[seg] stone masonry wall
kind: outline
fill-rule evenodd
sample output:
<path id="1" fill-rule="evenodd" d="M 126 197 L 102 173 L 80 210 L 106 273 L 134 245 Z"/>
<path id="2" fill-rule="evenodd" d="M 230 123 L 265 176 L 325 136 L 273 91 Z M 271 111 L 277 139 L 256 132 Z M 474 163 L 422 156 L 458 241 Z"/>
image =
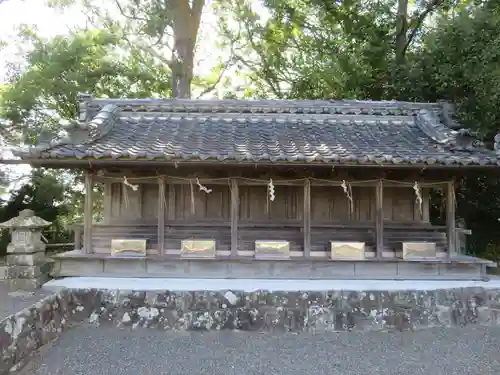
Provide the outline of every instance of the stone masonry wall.
<path id="1" fill-rule="evenodd" d="M 378 291 L 280 292 L 240 292 L 236 291 L 216 292 L 153 292 L 101 291 L 101 307 L 91 313 L 90 321 L 99 324 L 109 324 L 121 327 L 147 327 L 165 330 L 170 329 L 187 330 L 236 329 L 240 330 L 321 331 L 382 330 L 395 329 L 399 330 L 418 329 L 440 326 L 475 324 L 500 324 L 500 290 L 486 290 L 482 288 L 464 288 L 432 291 L 412 291 L 382 292 Z"/>
<path id="2" fill-rule="evenodd" d="M 85 321 L 93 310 L 99 305 L 98 293 L 90 291 L 72 291 L 64 290 L 58 293 L 46 297 L 30 307 L 24 309 L 0 321 L 0 375 L 8 374 L 22 368 L 37 349 L 57 338 L 63 330 L 69 327 L 73 324 Z"/>
<path id="3" fill-rule="evenodd" d="M 0 322 L 0 375 L 8 374 L 11 368 L 18 369 L 24 365 L 34 351 L 57 338 L 62 331 L 73 324 L 82 322 L 120 327 L 161 329 L 166 330 L 208 330 L 231 329 L 261 331 L 316 331 L 411 330 L 442 326 L 451 326 L 472 324 L 491 325 L 500 325 L 500 289 L 463 288 L 431 291 L 383 291 L 273 292 L 263 291 L 251 292 L 231 291 L 211 292 L 207 291 L 175 292 L 112 291 L 108 290 L 64 290 L 50 296 Z"/>

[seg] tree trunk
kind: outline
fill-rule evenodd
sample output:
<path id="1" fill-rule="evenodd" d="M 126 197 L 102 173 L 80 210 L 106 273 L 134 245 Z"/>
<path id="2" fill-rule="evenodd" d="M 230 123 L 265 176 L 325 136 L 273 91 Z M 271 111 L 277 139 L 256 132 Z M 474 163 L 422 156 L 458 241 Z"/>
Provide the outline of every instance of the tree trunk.
<path id="1" fill-rule="evenodd" d="M 172 54 L 172 93 L 175 98 L 191 98 L 191 83 L 193 78 L 194 62 L 197 34 L 199 29 L 202 11 L 206 0 L 192 0 L 192 7 L 189 0 L 172 0 L 174 13 L 173 31 L 174 37 L 174 44 Z"/>
<path id="2" fill-rule="evenodd" d="M 408 25 L 408 0 L 398 0 L 398 6 L 396 18 L 396 39 L 395 44 L 396 46 L 395 55 L 397 67 L 398 67 L 405 62 L 405 55 L 407 43 Z"/>
<path id="3" fill-rule="evenodd" d="M 191 98 L 191 83 L 193 78 L 194 62 L 194 43 L 190 40 L 186 38 L 180 38 L 175 41 L 173 53 L 172 54 L 172 89 L 173 97 L 178 98 Z"/>

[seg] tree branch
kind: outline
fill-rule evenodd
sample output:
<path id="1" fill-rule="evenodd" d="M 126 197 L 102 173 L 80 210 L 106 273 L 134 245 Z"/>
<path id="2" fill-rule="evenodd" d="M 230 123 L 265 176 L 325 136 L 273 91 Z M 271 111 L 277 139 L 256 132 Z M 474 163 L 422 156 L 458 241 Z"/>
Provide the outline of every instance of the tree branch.
<path id="1" fill-rule="evenodd" d="M 230 55 L 229 57 L 223 65 L 223 68 L 219 74 L 218 77 L 215 82 L 203 90 L 201 93 L 196 99 L 200 99 L 205 95 L 213 91 L 221 81 L 224 75 L 232 64 L 232 62 L 234 59 L 235 51 L 234 53 L 234 48 L 232 45 Z M 231 44 L 234 45 L 234 42 Z"/>
<path id="2" fill-rule="evenodd" d="M 402 53 L 405 54 L 409 46 L 412 42 L 423 23 L 428 15 L 432 12 L 444 2 L 443 0 L 431 0 L 427 5 L 425 9 L 410 22 L 412 29 L 408 36 L 407 41 Z"/>
<path id="3" fill-rule="evenodd" d="M 119 0 L 115 0 L 115 3 L 118 9 L 122 16 L 130 20 L 137 21 L 147 22 L 147 19 L 146 19 L 142 17 L 133 16 L 126 13 L 125 10 L 120 3 L 120 1 Z"/>
<path id="4" fill-rule="evenodd" d="M 141 50 L 152 55 L 155 58 L 159 60 L 163 63 L 172 68 L 173 64 L 174 64 L 172 60 L 167 58 L 152 47 L 143 42 L 138 40 L 134 41 L 132 41 L 125 35 L 123 35 L 124 40 L 128 43 L 130 47 L 136 47 Z"/>

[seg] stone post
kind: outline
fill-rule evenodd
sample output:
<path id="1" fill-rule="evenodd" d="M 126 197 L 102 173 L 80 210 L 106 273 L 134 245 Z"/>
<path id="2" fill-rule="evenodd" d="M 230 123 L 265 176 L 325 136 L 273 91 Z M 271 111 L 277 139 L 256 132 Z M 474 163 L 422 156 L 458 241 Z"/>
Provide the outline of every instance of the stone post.
<path id="1" fill-rule="evenodd" d="M 50 269 L 50 264 L 45 256 L 45 245 L 42 241 L 42 229 L 51 223 L 39 217 L 35 216 L 33 211 L 27 209 L 20 212 L 18 216 L 0 224 L 0 228 L 8 228 L 11 232 L 11 241 L 7 248 L 6 267 L 6 282 L 11 289 L 17 289 L 30 290 L 38 288 L 48 280 L 48 276 Z"/>

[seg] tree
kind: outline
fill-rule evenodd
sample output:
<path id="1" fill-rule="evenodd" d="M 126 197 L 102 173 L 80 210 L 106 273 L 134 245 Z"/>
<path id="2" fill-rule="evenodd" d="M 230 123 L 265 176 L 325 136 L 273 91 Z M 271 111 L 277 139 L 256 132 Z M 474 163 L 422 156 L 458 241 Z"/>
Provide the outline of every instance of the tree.
<path id="1" fill-rule="evenodd" d="M 454 103 L 457 117 L 464 126 L 480 132 L 486 144 L 491 146 L 494 137 L 500 126 L 500 110 L 498 106 L 500 95 L 500 37 L 500 8 L 493 2 L 463 9 L 451 18 L 443 18 L 423 37 L 420 48 L 408 54 L 408 70 L 403 78 L 398 84 L 400 95 L 407 100 L 426 101 L 444 100 Z M 457 214 L 465 220 L 472 233 L 469 250 L 473 253 L 498 261 L 500 257 L 500 216 L 500 188 L 497 177 L 481 173 L 477 173 L 462 179 L 457 189 L 458 210 Z"/>
<path id="2" fill-rule="evenodd" d="M 409 58 L 409 70 L 405 79 L 400 85 L 400 89 L 408 99 L 429 101 L 446 100 L 455 104 L 456 110 L 463 124 L 472 129 L 481 131 L 485 139 L 491 142 L 498 129 L 500 122 L 500 110 L 498 106 L 500 95 L 500 72 L 498 68 L 500 60 L 499 50 L 500 46 L 500 15 L 499 8 L 486 5 L 464 11 L 451 20 L 442 19 L 434 30 L 426 35 L 419 51 L 415 51 Z"/>
<path id="3" fill-rule="evenodd" d="M 269 95 L 280 98 L 333 98 L 386 99 L 398 98 L 400 93 L 396 85 L 403 79 L 406 68 L 406 55 L 414 49 L 418 50 L 431 16 L 447 14 L 452 10 L 461 9 L 471 1 L 445 0 L 428 0 L 409 5 L 408 0 L 363 1 L 359 0 L 332 2 L 327 0 L 265 1 L 266 12 L 270 15 L 264 19 L 250 1 L 235 1 L 223 3 L 221 13 L 226 15 L 225 22 L 220 22 L 221 33 L 229 40 L 239 40 L 240 49 L 236 57 L 242 69 L 246 69 L 254 85 L 257 97 Z M 235 19 L 238 27 L 230 27 Z"/>
<path id="4" fill-rule="evenodd" d="M 89 0 L 83 2 L 84 10 L 93 25 L 116 30 L 120 30 L 122 39 L 127 42 L 129 48 L 140 50 L 171 71 L 171 78 L 172 96 L 178 98 L 190 98 L 192 94 L 192 85 L 194 77 L 195 56 L 202 17 L 205 6 L 205 0 L 116 0 L 106 5 L 96 1 Z M 231 62 L 231 57 L 221 67 L 219 62 L 215 67 L 219 77 L 211 79 L 207 82 L 197 82 L 204 86 L 202 93 L 206 94 L 213 90 L 219 83 Z M 67 5 L 67 0 L 56 0 L 52 3 Z"/>
<path id="5" fill-rule="evenodd" d="M 71 242 L 69 225 L 72 217 L 80 210 L 82 198 L 82 192 L 75 188 L 74 184 L 61 178 L 61 174 L 54 171 L 40 170 L 32 171 L 29 180 L 18 189 L 12 193 L 9 199 L 5 201 L 0 201 L 0 222 L 4 222 L 13 217 L 18 215 L 21 210 L 28 208 L 34 210 L 36 214 L 53 223 L 51 227 L 56 235 L 55 241 L 60 242 Z M 0 235 L 0 256 L 5 255 L 7 245 L 10 241 L 10 234 L 4 230 Z"/>
<path id="6" fill-rule="evenodd" d="M 7 83 L 0 93 L 0 101 L 1 135 L 9 141 L 17 141 L 13 138 L 23 135 L 26 142 L 34 143 L 36 138 L 42 138 L 58 131 L 60 119 L 76 118 L 77 110 L 77 93 L 82 92 L 91 92 L 102 97 L 140 97 L 167 96 L 170 92 L 170 71 L 139 50 L 133 49 L 124 54 L 119 33 L 112 30 L 84 30 L 72 33 L 68 36 L 58 36 L 49 40 L 38 37 L 32 30 L 24 29 L 22 33 L 24 43 L 29 43 L 32 47 L 26 54 L 25 66 L 12 67 Z"/>

